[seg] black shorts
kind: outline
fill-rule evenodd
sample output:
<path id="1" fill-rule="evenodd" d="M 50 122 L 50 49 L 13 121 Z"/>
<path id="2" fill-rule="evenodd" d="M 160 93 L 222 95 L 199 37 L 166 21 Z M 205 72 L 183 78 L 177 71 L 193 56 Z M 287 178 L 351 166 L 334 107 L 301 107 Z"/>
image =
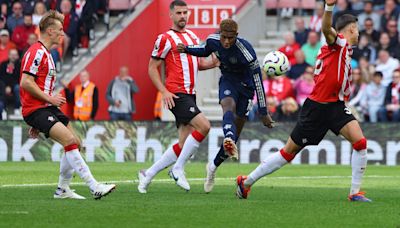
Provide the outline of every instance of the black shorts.
<path id="1" fill-rule="evenodd" d="M 176 106 L 170 109 L 173 114 L 175 117 L 176 121 L 176 125 L 179 129 L 180 124 L 186 125 L 196 116 L 201 112 L 197 106 L 196 103 L 196 97 L 195 95 L 180 93 L 176 93 L 176 95 L 180 98 L 174 98 L 175 105 Z"/>
<path id="2" fill-rule="evenodd" d="M 46 137 L 49 137 L 49 133 L 54 124 L 58 122 L 60 122 L 67 126 L 69 122 L 69 118 L 62 113 L 57 107 L 53 106 L 48 106 L 50 107 L 41 108 L 35 111 L 26 117 L 24 117 L 24 121 L 29 125 L 34 128 L 45 134 Z"/>
<path id="3" fill-rule="evenodd" d="M 322 141 L 328 130 L 330 130 L 337 135 L 339 135 L 340 131 L 346 124 L 355 119 L 350 110 L 350 109 L 345 106 L 344 102 L 340 101 L 332 103 L 323 104 L 319 103 L 307 98 L 303 105 L 296 125 L 291 134 L 291 137 L 296 144 L 300 146 L 314 145 L 318 145 L 320 141 Z"/>
<path id="4" fill-rule="evenodd" d="M 242 118 L 247 117 L 249 113 L 252 108 L 254 94 L 254 90 L 253 88 L 243 84 L 239 82 L 235 82 L 231 80 L 227 77 L 222 76 L 220 79 L 219 84 L 219 101 L 221 104 L 221 100 L 227 97 L 229 97 L 233 98 L 236 104 L 236 115 Z"/>

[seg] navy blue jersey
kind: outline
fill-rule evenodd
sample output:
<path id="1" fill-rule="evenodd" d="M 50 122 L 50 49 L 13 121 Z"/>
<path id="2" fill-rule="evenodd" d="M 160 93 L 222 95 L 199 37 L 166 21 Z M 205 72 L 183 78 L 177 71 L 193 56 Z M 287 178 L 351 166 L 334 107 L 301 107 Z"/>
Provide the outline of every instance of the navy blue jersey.
<path id="1" fill-rule="evenodd" d="M 263 114 L 267 113 L 265 97 L 260 66 L 255 51 L 249 42 L 242 38 L 238 37 L 235 44 L 228 49 L 225 49 L 220 42 L 220 34 L 212 34 L 207 38 L 206 42 L 200 45 L 191 45 L 186 47 L 186 52 L 192 55 L 202 57 L 206 57 L 214 53 L 220 61 L 220 70 L 225 80 L 230 80 L 233 82 L 244 84 L 255 89 L 257 95 L 260 113 Z"/>

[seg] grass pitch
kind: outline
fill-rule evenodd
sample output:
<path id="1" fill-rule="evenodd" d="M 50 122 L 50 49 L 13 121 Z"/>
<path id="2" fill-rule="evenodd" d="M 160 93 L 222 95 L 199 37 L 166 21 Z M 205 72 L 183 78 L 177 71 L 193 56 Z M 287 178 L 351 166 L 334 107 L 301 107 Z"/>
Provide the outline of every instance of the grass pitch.
<path id="1" fill-rule="evenodd" d="M 168 177 L 166 170 L 159 174 L 151 185 L 147 194 L 139 194 L 137 190 L 136 175 L 138 170 L 152 164 L 112 163 L 93 163 L 89 164 L 95 177 L 102 182 L 114 182 L 118 185 L 115 192 L 98 201 L 92 199 L 86 186 L 82 185 L 78 176 L 74 178 L 72 188 L 89 199 L 81 201 L 73 200 L 56 200 L 52 198 L 58 177 L 58 163 L 41 162 L 29 163 L 13 163 L 0 163 L 0 227 L 351 227 L 400 227 L 400 167 L 369 166 L 364 181 L 363 188 L 374 203 L 350 203 L 346 198 L 349 190 L 351 170 L 350 166 L 296 166 L 290 165 L 259 181 L 253 187 L 248 200 L 239 200 L 234 196 L 235 189 L 234 176 L 241 174 L 247 174 L 257 166 L 257 164 L 245 165 L 230 163 L 222 165 L 218 171 L 216 185 L 213 192 L 209 194 L 203 193 L 203 180 L 205 173 L 205 164 L 193 163 L 186 166 L 187 177 L 190 178 L 191 191 L 187 193 L 177 187 Z"/>

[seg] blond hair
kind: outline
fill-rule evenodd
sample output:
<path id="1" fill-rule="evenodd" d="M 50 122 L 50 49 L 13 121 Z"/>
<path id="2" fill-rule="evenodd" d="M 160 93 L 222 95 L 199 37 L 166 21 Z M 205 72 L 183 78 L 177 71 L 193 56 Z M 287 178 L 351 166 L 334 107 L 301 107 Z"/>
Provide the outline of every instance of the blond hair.
<path id="1" fill-rule="evenodd" d="M 44 33 L 48 27 L 49 27 L 55 24 L 56 21 L 60 21 L 62 25 L 64 22 L 64 15 L 54 10 L 50 10 L 43 16 L 39 23 L 39 28 L 41 33 Z"/>

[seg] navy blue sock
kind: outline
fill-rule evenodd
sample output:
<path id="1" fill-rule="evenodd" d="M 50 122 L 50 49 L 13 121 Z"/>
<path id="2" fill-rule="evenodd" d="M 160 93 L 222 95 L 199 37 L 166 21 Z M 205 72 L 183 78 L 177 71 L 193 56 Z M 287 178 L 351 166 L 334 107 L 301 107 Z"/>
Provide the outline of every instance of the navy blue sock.
<path id="1" fill-rule="evenodd" d="M 215 166 L 217 166 L 217 167 L 221 165 L 229 156 L 225 154 L 225 152 L 223 148 L 223 147 L 222 143 L 218 153 L 215 158 L 214 161 Z"/>
<path id="2" fill-rule="evenodd" d="M 234 113 L 231 111 L 227 111 L 223 116 L 223 125 L 222 125 L 225 138 L 230 138 L 235 141 L 236 141 L 237 136 L 236 127 L 234 123 L 234 118 L 235 120 Z"/>

